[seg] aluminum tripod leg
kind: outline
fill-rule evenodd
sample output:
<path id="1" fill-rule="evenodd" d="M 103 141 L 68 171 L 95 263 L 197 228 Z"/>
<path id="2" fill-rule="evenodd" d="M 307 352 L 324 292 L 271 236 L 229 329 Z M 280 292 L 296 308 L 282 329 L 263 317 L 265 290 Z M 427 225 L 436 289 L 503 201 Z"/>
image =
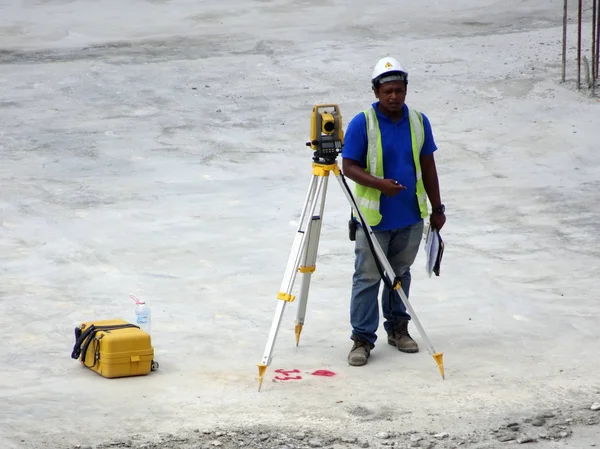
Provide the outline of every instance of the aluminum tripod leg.
<path id="1" fill-rule="evenodd" d="M 267 369 L 271 362 L 273 350 L 283 315 L 288 302 L 292 302 L 295 298 L 292 293 L 297 273 L 313 265 L 312 258 L 316 259 L 316 255 L 318 243 L 318 237 L 320 230 L 320 219 L 314 220 L 315 210 L 320 201 L 320 214 L 323 214 L 329 171 L 315 169 L 311 181 L 299 222 L 297 232 L 294 239 L 284 274 L 280 290 L 277 296 L 278 302 L 262 360 L 258 366 L 259 372 L 259 392 Z M 304 272 L 305 282 L 302 289 L 302 300 L 299 307 L 297 319 L 303 322 L 306 308 L 306 301 L 308 294 L 308 284 L 311 272 Z M 301 270 L 300 264 L 303 259 L 304 264 Z M 317 222 L 317 226 L 312 225 Z M 299 334 L 297 329 L 297 339 Z"/>
<path id="2" fill-rule="evenodd" d="M 443 353 L 435 351 L 429 339 L 415 313 L 409 300 L 398 283 L 395 287 L 395 291 L 398 295 L 406 307 L 416 328 L 417 328 L 426 345 L 428 351 L 435 361 L 443 378 L 445 378 L 443 362 Z M 377 256 L 391 282 L 395 282 L 396 276 L 386 256 L 368 223 L 365 230 L 371 238 Z M 344 181 L 341 174 L 336 173 L 336 177 L 353 210 L 361 217 L 361 221 L 366 224 L 364 217 L 355 203 L 351 193 L 347 185 Z"/>
<path id="3" fill-rule="evenodd" d="M 301 289 L 298 302 L 295 328 L 296 346 L 298 346 L 305 319 L 309 291 L 312 274 L 316 268 L 316 262 L 322 222 L 325 204 L 328 180 L 328 176 L 323 179 L 323 185 L 320 197 L 320 210 L 318 215 L 313 215 L 310 220 L 308 228 L 307 244 L 305 246 L 305 252 L 303 256 L 303 262 L 299 269 L 302 274 L 302 280 Z"/>

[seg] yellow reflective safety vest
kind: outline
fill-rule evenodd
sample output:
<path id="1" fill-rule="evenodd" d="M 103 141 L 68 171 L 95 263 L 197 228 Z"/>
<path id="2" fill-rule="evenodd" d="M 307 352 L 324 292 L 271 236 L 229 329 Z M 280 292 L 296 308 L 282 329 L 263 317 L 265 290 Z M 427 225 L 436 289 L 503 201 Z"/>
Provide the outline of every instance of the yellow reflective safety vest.
<path id="1" fill-rule="evenodd" d="M 423 121 L 421 113 L 414 109 L 408 108 L 413 156 L 416 175 L 416 192 L 421 218 L 427 218 L 428 211 L 427 195 L 423 184 L 420 160 L 420 153 L 424 143 L 424 132 Z M 374 108 L 370 107 L 365 112 L 368 140 L 368 146 L 365 171 L 378 178 L 383 179 L 384 175 L 382 141 L 377 117 Z M 356 201 L 365 219 L 370 226 L 375 226 L 380 223 L 382 216 L 380 212 L 380 199 L 381 193 L 378 189 L 366 187 L 355 182 L 355 193 Z"/>

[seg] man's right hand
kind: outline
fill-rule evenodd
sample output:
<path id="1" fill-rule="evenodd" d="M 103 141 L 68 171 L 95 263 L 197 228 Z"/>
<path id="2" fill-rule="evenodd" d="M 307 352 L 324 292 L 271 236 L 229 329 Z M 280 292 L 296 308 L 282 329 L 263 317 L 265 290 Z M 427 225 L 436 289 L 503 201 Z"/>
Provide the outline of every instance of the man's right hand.
<path id="1" fill-rule="evenodd" d="M 378 184 L 377 188 L 385 195 L 388 197 L 392 197 L 396 195 L 402 191 L 406 189 L 406 187 L 400 184 L 396 181 L 391 179 L 382 179 Z"/>

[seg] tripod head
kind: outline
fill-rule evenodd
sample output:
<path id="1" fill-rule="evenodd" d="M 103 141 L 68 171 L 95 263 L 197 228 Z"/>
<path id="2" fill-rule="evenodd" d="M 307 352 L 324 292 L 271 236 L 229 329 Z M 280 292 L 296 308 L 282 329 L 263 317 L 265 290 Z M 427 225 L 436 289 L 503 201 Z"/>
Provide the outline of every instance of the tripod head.
<path id="1" fill-rule="evenodd" d="M 305 144 L 312 148 L 314 152 L 313 160 L 317 163 L 328 164 L 334 164 L 338 154 L 342 152 L 344 135 L 342 127 L 342 117 L 339 110 L 339 106 L 335 104 L 316 104 L 312 110 L 310 132 L 310 141 Z M 327 108 L 333 109 L 329 111 L 323 109 Z"/>

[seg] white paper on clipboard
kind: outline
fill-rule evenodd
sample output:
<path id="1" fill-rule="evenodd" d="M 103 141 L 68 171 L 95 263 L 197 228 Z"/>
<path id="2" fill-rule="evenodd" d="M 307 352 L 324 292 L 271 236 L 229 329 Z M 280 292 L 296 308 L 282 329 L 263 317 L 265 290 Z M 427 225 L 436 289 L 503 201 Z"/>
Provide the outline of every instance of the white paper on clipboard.
<path id="1" fill-rule="evenodd" d="M 444 248 L 444 243 L 437 229 L 430 227 L 429 228 L 426 235 L 425 245 L 426 259 L 426 271 L 428 276 L 430 277 L 434 274 L 439 277 L 440 273 L 440 269 Z"/>

